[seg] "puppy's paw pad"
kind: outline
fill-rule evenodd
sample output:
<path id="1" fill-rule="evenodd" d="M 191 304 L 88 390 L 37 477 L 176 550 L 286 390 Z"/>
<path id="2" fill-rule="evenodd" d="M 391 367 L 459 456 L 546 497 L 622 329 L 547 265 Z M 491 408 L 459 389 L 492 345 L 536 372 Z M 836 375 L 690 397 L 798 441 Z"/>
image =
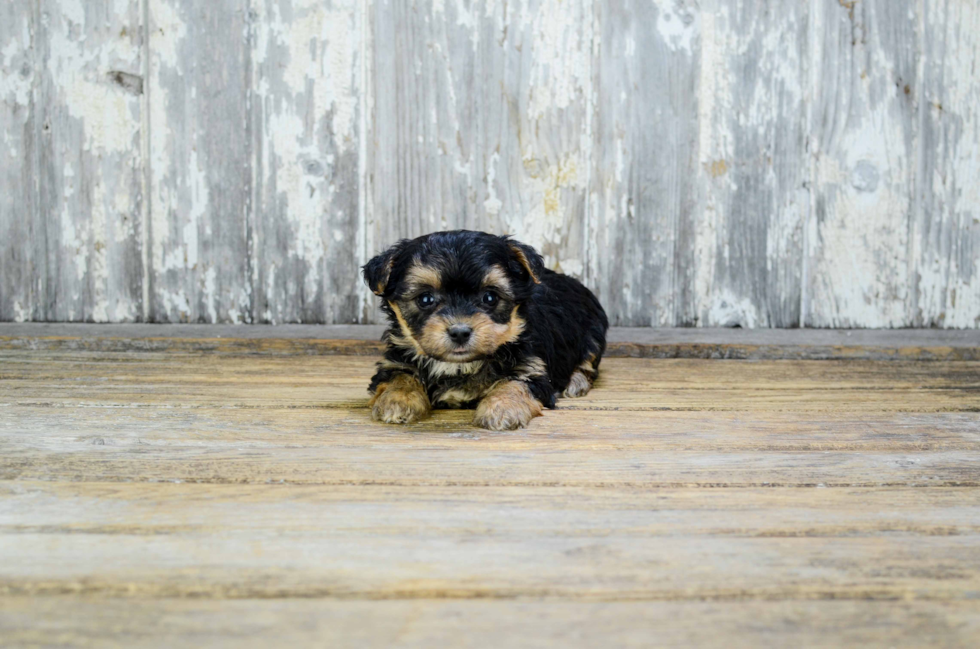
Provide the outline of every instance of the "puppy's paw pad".
<path id="1" fill-rule="evenodd" d="M 523 383 L 515 382 L 509 382 L 492 390 L 478 405 L 474 419 L 476 425 L 490 430 L 501 431 L 526 427 L 533 418 L 541 414 L 541 404 L 531 396 L 527 388 Z"/>
<path id="2" fill-rule="evenodd" d="M 564 391 L 562 396 L 572 398 L 584 396 L 591 390 L 592 384 L 588 377 L 582 371 L 576 371 L 573 374 L 568 385 Z"/>

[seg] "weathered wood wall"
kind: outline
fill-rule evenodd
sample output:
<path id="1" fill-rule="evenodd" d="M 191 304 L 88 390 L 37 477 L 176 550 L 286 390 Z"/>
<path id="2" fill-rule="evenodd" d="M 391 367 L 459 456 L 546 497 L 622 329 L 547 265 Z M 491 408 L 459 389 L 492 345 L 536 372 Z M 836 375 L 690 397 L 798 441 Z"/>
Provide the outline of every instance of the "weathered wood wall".
<path id="1" fill-rule="evenodd" d="M 450 0 L 16 0 L 0 6 L 0 320 L 211 322 L 364 322 L 377 318 L 372 297 L 358 282 L 357 267 L 396 238 L 457 226 L 512 233 L 540 248 L 551 266 L 581 278 L 598 292 L 615 324 L 786 327 L 980 327 L 980 5 L 974 0 L 520 0 L 505 2 Z"/>

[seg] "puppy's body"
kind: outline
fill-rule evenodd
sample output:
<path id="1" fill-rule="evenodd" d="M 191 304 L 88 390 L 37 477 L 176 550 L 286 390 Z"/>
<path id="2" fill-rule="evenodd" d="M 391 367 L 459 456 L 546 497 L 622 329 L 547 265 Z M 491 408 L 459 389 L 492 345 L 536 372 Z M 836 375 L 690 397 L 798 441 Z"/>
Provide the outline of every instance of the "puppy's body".
<path id="1" fill-rule="evenodd" d="M 554 408 L 557 395 L 581 396 L 589 390 L 598 373 L 608 323 L 602 307 L 590 291 L 574 279 L 546 269 L 534 249 L 509 239 L 477 232 L 455 231 L 434 234 L 399 243 L 364 266 L 366 282 L 383 300 L 382 306 L 391 324 L 384 336 L 388 347 L 370 386 L 374 418 L 391 423 L 411 422 L 425 416 L 430 408 L 476 408 L 476 423 L 494 430 L 524 426 L 545 407 Z"/>

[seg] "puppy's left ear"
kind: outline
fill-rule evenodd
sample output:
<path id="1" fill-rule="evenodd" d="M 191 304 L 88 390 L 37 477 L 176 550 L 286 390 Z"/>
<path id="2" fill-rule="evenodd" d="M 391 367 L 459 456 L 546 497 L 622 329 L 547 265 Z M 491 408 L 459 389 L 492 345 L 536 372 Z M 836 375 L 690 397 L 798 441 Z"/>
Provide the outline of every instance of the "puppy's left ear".
<path id="1" fill-rule="evenodd" d="M 397 260 L 397 257 L 404 247 L 404 241 L 401 241 L 384 252 L 376 256 L 363 266 L 362 271 L 365 282 L 372 291 L 377 295 L 381 296 L 384 294 L 390 279 L 391 272 Z"/>
<path id="2" fill-rule="evenodd" d="M 544 269 L 543 257 L 532 247 L 514 240 L 508 240 L 508 245 L 510 249 L 512 262 L 516 262 L 528 275 L 530 280 L 536 284 L 540 284 L 540 276 Z"/>

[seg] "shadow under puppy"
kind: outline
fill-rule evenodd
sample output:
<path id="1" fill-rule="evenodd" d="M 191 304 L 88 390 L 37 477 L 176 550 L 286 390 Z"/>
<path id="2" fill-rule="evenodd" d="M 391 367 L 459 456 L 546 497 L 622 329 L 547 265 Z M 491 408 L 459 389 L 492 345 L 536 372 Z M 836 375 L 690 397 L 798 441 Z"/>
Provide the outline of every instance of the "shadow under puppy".
<path id="1" fill-rule="evenodd" d="M 382 300 L 382 308 L 391 323 L 383 338 L 388 346 L 369 387 L 373 419 L 388 423 L 411 423 L 427 416 L 432 408 L 475 408 L 475 424 L 495 431 L 524 427 L 545 408 L 554 408 L 557 394 L 573 398 L 588 393 L 597 376 L 609 321 L 596 297 L 576 279 L 545 269 L 541 256 L 531 247 L 505 237 L 463 230 L 437 233 L 401 241 L 363 266 L 365 282 Z"/>

